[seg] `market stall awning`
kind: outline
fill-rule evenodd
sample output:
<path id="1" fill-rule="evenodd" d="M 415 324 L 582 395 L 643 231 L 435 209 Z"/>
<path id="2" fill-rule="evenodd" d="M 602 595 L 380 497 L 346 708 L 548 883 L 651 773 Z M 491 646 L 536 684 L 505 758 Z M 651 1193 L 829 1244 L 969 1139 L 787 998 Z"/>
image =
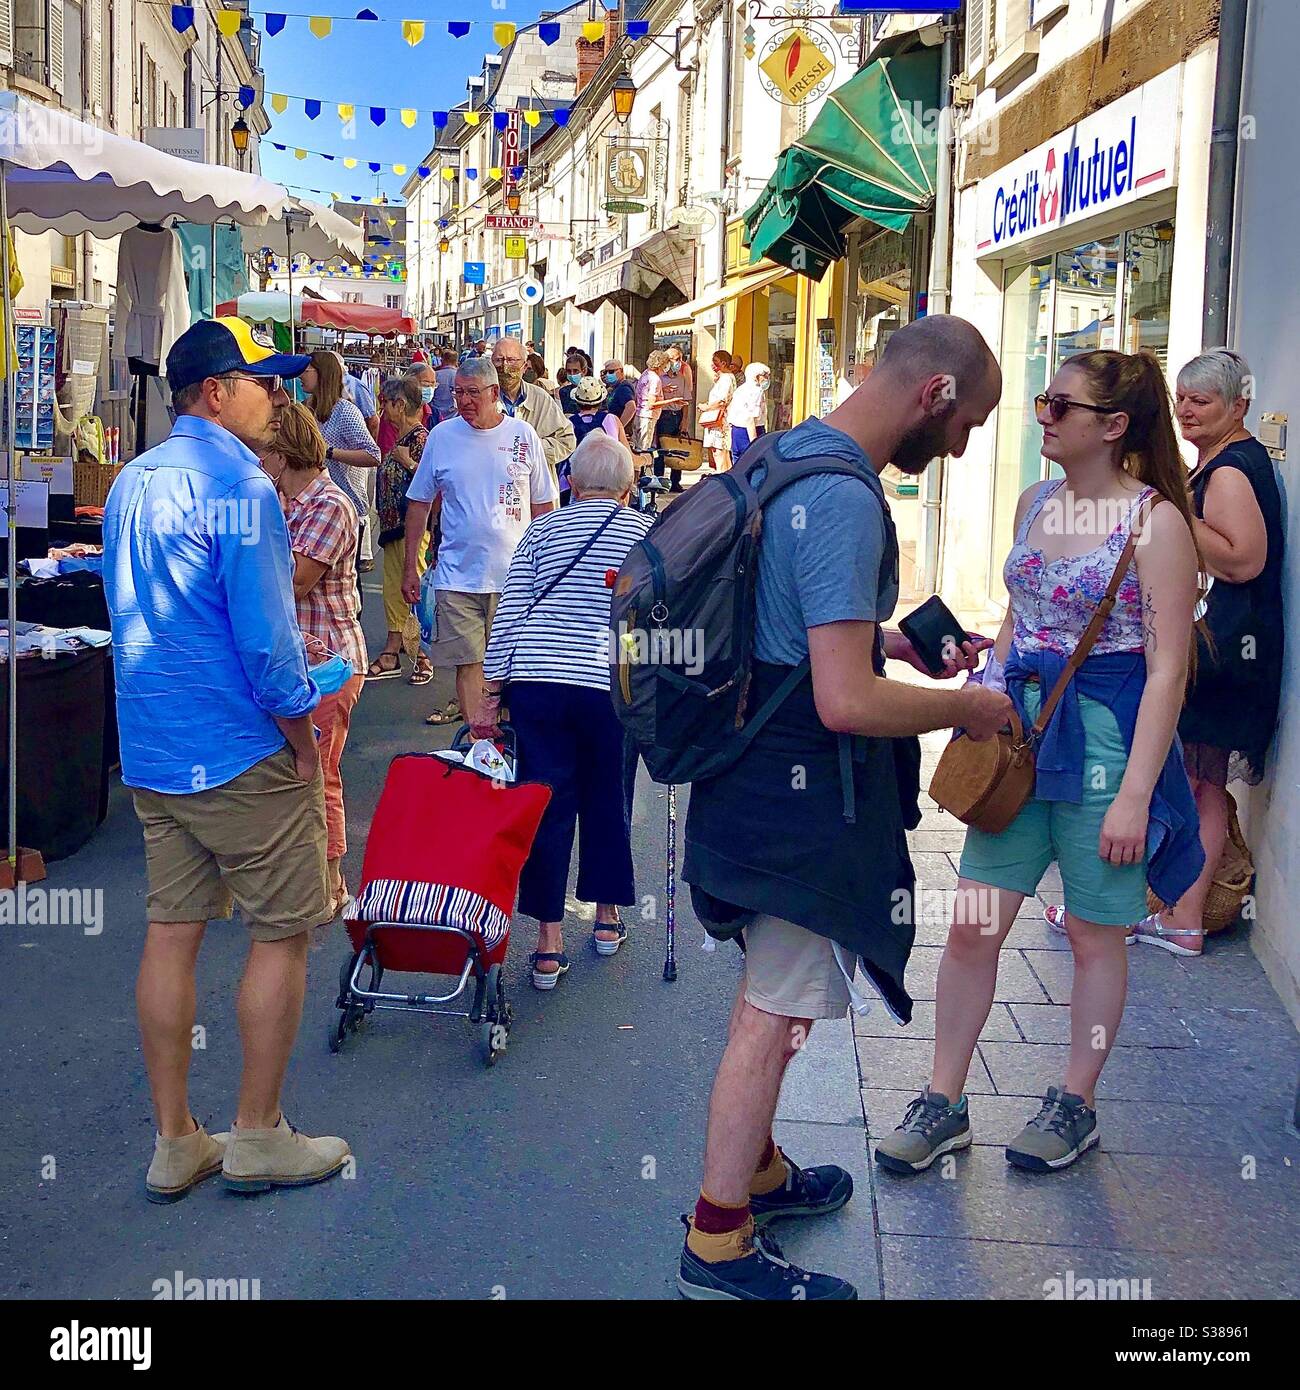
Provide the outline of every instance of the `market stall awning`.
<path id="1" fill-rule="evenodd" d="M 50 229 L 70 236 L 87 232 L 104 239 L 143 223 L 158 223 L 171 215 L 206 224 L 226 220 L 255 227 L 280 214 L 289 199 L 284 187 L 261 177 L 220 166 L 187 161 L 81 121 L 64 112 L 38 105 L 11 91 L 0 92 L 0 159 L 4 164 L 10 222 L 33 235 Z"/>
<path id="2" fill-rule="evenodd" d="M 577 289 L 575 303 L 577 308 L 589 308 L 602 300 L 623 292 L 649 297 L 667 280 L 688 299 L 694 288 L 694 241 L 674 231 L 664 230 L 653 234 L 645 241 L 603 264 L 592 268 Z"/>
<path id="3" fill-rule="evenodd" d="M 254 323 L 270 322 L 289 323 L 306 324 L 365 334 L 398 334 L 413 336 L 416 331 L 414 319 L 396 310 L 378 305 L 309 299 L 295 294 L 292 299 L 284 292 L 268 291 L 248 293 L 218 306 L 217 317 L 237 316 Z"/>
<path id="4" fill-rule="evenodd" d="M 359 225 L 329 208 L 304 199 L 290 197 L 283 213 L 262 226 L 245 228 L 243 235 L 244 250 L 251 256 L 269 250 L 273 256 L 323 262 L 343 257 L 352 262 L 359 262 L 364 251 L 365 233 Z"/>
<path id="5" fill-rule="evenodd" d="M 747 294 L 764 288 L 779 279 L 786 277 L 790 272 L 786 266 L 770 266 L 751 271 L 714 288 L 699 297 L 650 317 L 651 326 L 662 328 L 691 325 L 699 315 L 724 303 L 731 302 Z"/>
<path id="6" fill-rule="evenodd" d="M 925 120 L 939 108 L 939 50 L 925 49 L 895 57 L 878 59 L 830 94 L 806 134 L 782 153 L 774 173 L 756 203 L 744 214 L 751 251 L 820 281 L 829 263 L 847 254 L 843 230 L 854 218 L 864 218 L 890 230 L 903 231 L 915 213 L 931 206 L 937 170 L 938 134 Z"/>

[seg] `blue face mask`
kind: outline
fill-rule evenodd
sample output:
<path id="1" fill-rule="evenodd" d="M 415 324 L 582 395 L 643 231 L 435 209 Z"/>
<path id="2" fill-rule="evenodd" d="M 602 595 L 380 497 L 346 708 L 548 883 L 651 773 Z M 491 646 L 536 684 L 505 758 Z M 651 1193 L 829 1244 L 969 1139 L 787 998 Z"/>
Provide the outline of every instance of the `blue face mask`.
<path id="1" fill-rule="evenodd" d="M 354 674 L 350 661 L 338 654 L 331 654 L 326 660 L 309 668 L 309 673 L 324 697 L 339 691 Z"/>
<path id="2" fill-rule="evenodd" d="M 428 385 L 421 386 L 421 397 L 423 402 L 427 404 L 432 402 L 435 392 L 435 387 Z"/>
<path id="3" fill-rule="evenodd" d="M 582 378 L 582 373 L 571 372 L 566 373 L 568 381 L 572 384 L 577 384 Z"/>
<path id="4" fill-rule="evenodd" d="M 618 383 L 619 378 L 617 373 L 613 372 L 604 373 L 604 379 L 607 384 L 614 385 Z"/>

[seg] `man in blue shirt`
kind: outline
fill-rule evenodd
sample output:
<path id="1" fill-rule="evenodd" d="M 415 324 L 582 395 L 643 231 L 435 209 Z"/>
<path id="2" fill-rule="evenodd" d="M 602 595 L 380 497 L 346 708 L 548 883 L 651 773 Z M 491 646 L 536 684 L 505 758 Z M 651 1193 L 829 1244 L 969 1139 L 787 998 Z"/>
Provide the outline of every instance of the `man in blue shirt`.
<path id="1" fill-rule="evenodd" d="M 319 700 L 296 619 L 288 532 L 279 501 L 253 450 L 272 437 L 276 413 L 288 401 L 281 380 L 302 373 L 309 358 L 278 354 L 237 318 L 198 322 L 177 340 L 166 360 L 176 422 L 169 439 L 127 465 L 111 490 L 104 517 L 104 580 L 113 633 L 122 772 L 144 830 L 149 924 L 137 985 L 137 1006 L 158 1131 L 145 1193 L 153 1202 L 174 1202 L 221 1169 L 227 1186 L 248 1191 L 319 1181 L 340 1170 L 350 1151 L 341 1138 L 310 1139 L 294 1130 L 280 1113 L 280 1087 L 301 1016 L 309 930 L 328 919 L 323 783 L 310 713 Z M 233 1133 L 209 1136 L 191 1115 L 187 1085 L 195 1007 L 194 968 L 207 921 L 229 916 L 234 899 L 252 938 L 237 1007 L 244 1063 Z"/>

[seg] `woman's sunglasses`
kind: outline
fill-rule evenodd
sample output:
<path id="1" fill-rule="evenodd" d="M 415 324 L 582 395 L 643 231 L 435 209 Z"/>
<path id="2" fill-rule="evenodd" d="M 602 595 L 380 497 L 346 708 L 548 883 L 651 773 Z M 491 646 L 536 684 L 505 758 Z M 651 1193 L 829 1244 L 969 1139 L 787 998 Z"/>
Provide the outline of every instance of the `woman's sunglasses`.
<path id="1" fill-rule="evenodd" d="M 1066 396 L 1042 393 L 1035 396 L 1033 402 L 1037 413 L 1048 410 L 1054 422 L 1061 422 L 1072 408 L 1083 409 L 1101 415 L 1117 413 L 1105 408 L 1074 400 Z"/>

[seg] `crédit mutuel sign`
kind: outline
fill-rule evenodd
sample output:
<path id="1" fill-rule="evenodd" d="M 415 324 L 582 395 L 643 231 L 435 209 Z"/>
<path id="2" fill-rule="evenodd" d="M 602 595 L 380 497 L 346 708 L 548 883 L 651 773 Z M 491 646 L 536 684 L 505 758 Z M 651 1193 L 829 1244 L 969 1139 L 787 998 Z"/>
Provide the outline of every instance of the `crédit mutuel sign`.
<path id="1" fill-rule="evenodd" d="M 1180 72 L 1174 68 L 1057 135 L 1034 150 L 981 181 L 978 192 L 976 254 L 982 257 L 1002 254 L 1008 247 L 1108 212 L 1171 187 L 1176 183 Z"/>

